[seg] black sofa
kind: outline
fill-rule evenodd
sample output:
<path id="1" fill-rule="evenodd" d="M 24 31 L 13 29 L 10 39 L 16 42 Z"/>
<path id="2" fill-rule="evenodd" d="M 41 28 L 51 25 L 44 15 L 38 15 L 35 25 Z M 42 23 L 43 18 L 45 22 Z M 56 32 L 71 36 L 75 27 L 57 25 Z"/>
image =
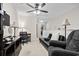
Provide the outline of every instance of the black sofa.
<path id="1" fill-rule="evenodd" d="M 47 47 L 52 46 L 52 44 L 53 40 L 51 40 L 52 34 L 50 33 L 48 37 L 49 38 L 39 38 L 40 43 L 46 48 L 47 51 L 48 49 L 49 48 Z M 59 35 L 58 41 L 66 41 L 65 37 L 63 35 Z M 55 42 L 54 41 L 54 43 L 55 43 Z"/>
<path id="2" fill-rule="evenodd" d="M 59 41 L 55 41 L 53 40 L 49 42 L 49 46 L 50 45 L 48 49 L 48 52 L 49 56 L 79 56 L 79 30 L 75 30 L 73 31 L 69 34 L 68 38 L 65 42 Z"/>

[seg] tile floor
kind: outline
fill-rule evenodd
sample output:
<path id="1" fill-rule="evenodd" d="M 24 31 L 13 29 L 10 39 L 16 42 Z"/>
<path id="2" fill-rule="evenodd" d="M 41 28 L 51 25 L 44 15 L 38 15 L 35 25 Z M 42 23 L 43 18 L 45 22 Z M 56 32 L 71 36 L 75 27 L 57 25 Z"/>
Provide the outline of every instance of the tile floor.
<path id="1" fill-rule="evenodd" d="M 22 48 L 20 52 L 19 56 L 48 56 L 48 52 L 47 51 L 42 45 L 39 41 L 39 39 L 37 40 L 32 40 L 31 42 L 25 43 L 26 44 L 22 45 Z"/>

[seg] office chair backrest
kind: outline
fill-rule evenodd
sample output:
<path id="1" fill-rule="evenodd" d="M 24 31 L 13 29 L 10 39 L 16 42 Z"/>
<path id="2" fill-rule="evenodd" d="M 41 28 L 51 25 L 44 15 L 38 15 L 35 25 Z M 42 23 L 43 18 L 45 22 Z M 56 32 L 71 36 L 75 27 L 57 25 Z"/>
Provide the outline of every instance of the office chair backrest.
<path id="1" fill-rule="evenodd" d="M 75 30 L 70 33 L 66 42 L 67 46 L 66 44 L 66 49 L 73 51 L 79 51 L 79 30 Z"/>
<path id="2" fill-rule="evenodd" d="M 27 32 L 20 32 L 20 36 L 27 35 Z"/>

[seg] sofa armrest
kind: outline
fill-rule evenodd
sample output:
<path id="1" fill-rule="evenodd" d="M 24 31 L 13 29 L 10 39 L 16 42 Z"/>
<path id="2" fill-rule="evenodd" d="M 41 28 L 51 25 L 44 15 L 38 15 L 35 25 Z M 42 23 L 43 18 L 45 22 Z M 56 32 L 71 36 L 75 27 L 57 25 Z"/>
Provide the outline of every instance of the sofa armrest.
<path id="1" fill-rule="evenodd" d="M 51 46 L 48 48 L 48 52 L 49 56 L 79 56 L 79 52 L 72 51 L 60 48 L 56 48 Z"/>
<path id="2" fill-rule="evenodd" d="M 66 47 L 66 41 L 62 41 L 50 40 L 49 42 L 49 46 L 59 47 L 64 48 Z"/>
<path id="3" fill-rule="evenodd" d="M 51 39 L 49 38 L 44 38 L 45 41 L 49 41 Z"/>

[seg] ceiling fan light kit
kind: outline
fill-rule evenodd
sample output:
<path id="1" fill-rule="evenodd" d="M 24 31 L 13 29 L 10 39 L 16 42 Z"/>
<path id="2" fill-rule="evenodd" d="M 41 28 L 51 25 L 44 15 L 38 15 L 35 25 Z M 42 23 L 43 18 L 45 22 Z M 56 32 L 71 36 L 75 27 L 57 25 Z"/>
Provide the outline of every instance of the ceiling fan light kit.
<path id="1" fill-rule="evenodd" d="M 40 14 L 40 11 L 38 10 L 36 11 L 32 12 L 35 14 Z"/>

